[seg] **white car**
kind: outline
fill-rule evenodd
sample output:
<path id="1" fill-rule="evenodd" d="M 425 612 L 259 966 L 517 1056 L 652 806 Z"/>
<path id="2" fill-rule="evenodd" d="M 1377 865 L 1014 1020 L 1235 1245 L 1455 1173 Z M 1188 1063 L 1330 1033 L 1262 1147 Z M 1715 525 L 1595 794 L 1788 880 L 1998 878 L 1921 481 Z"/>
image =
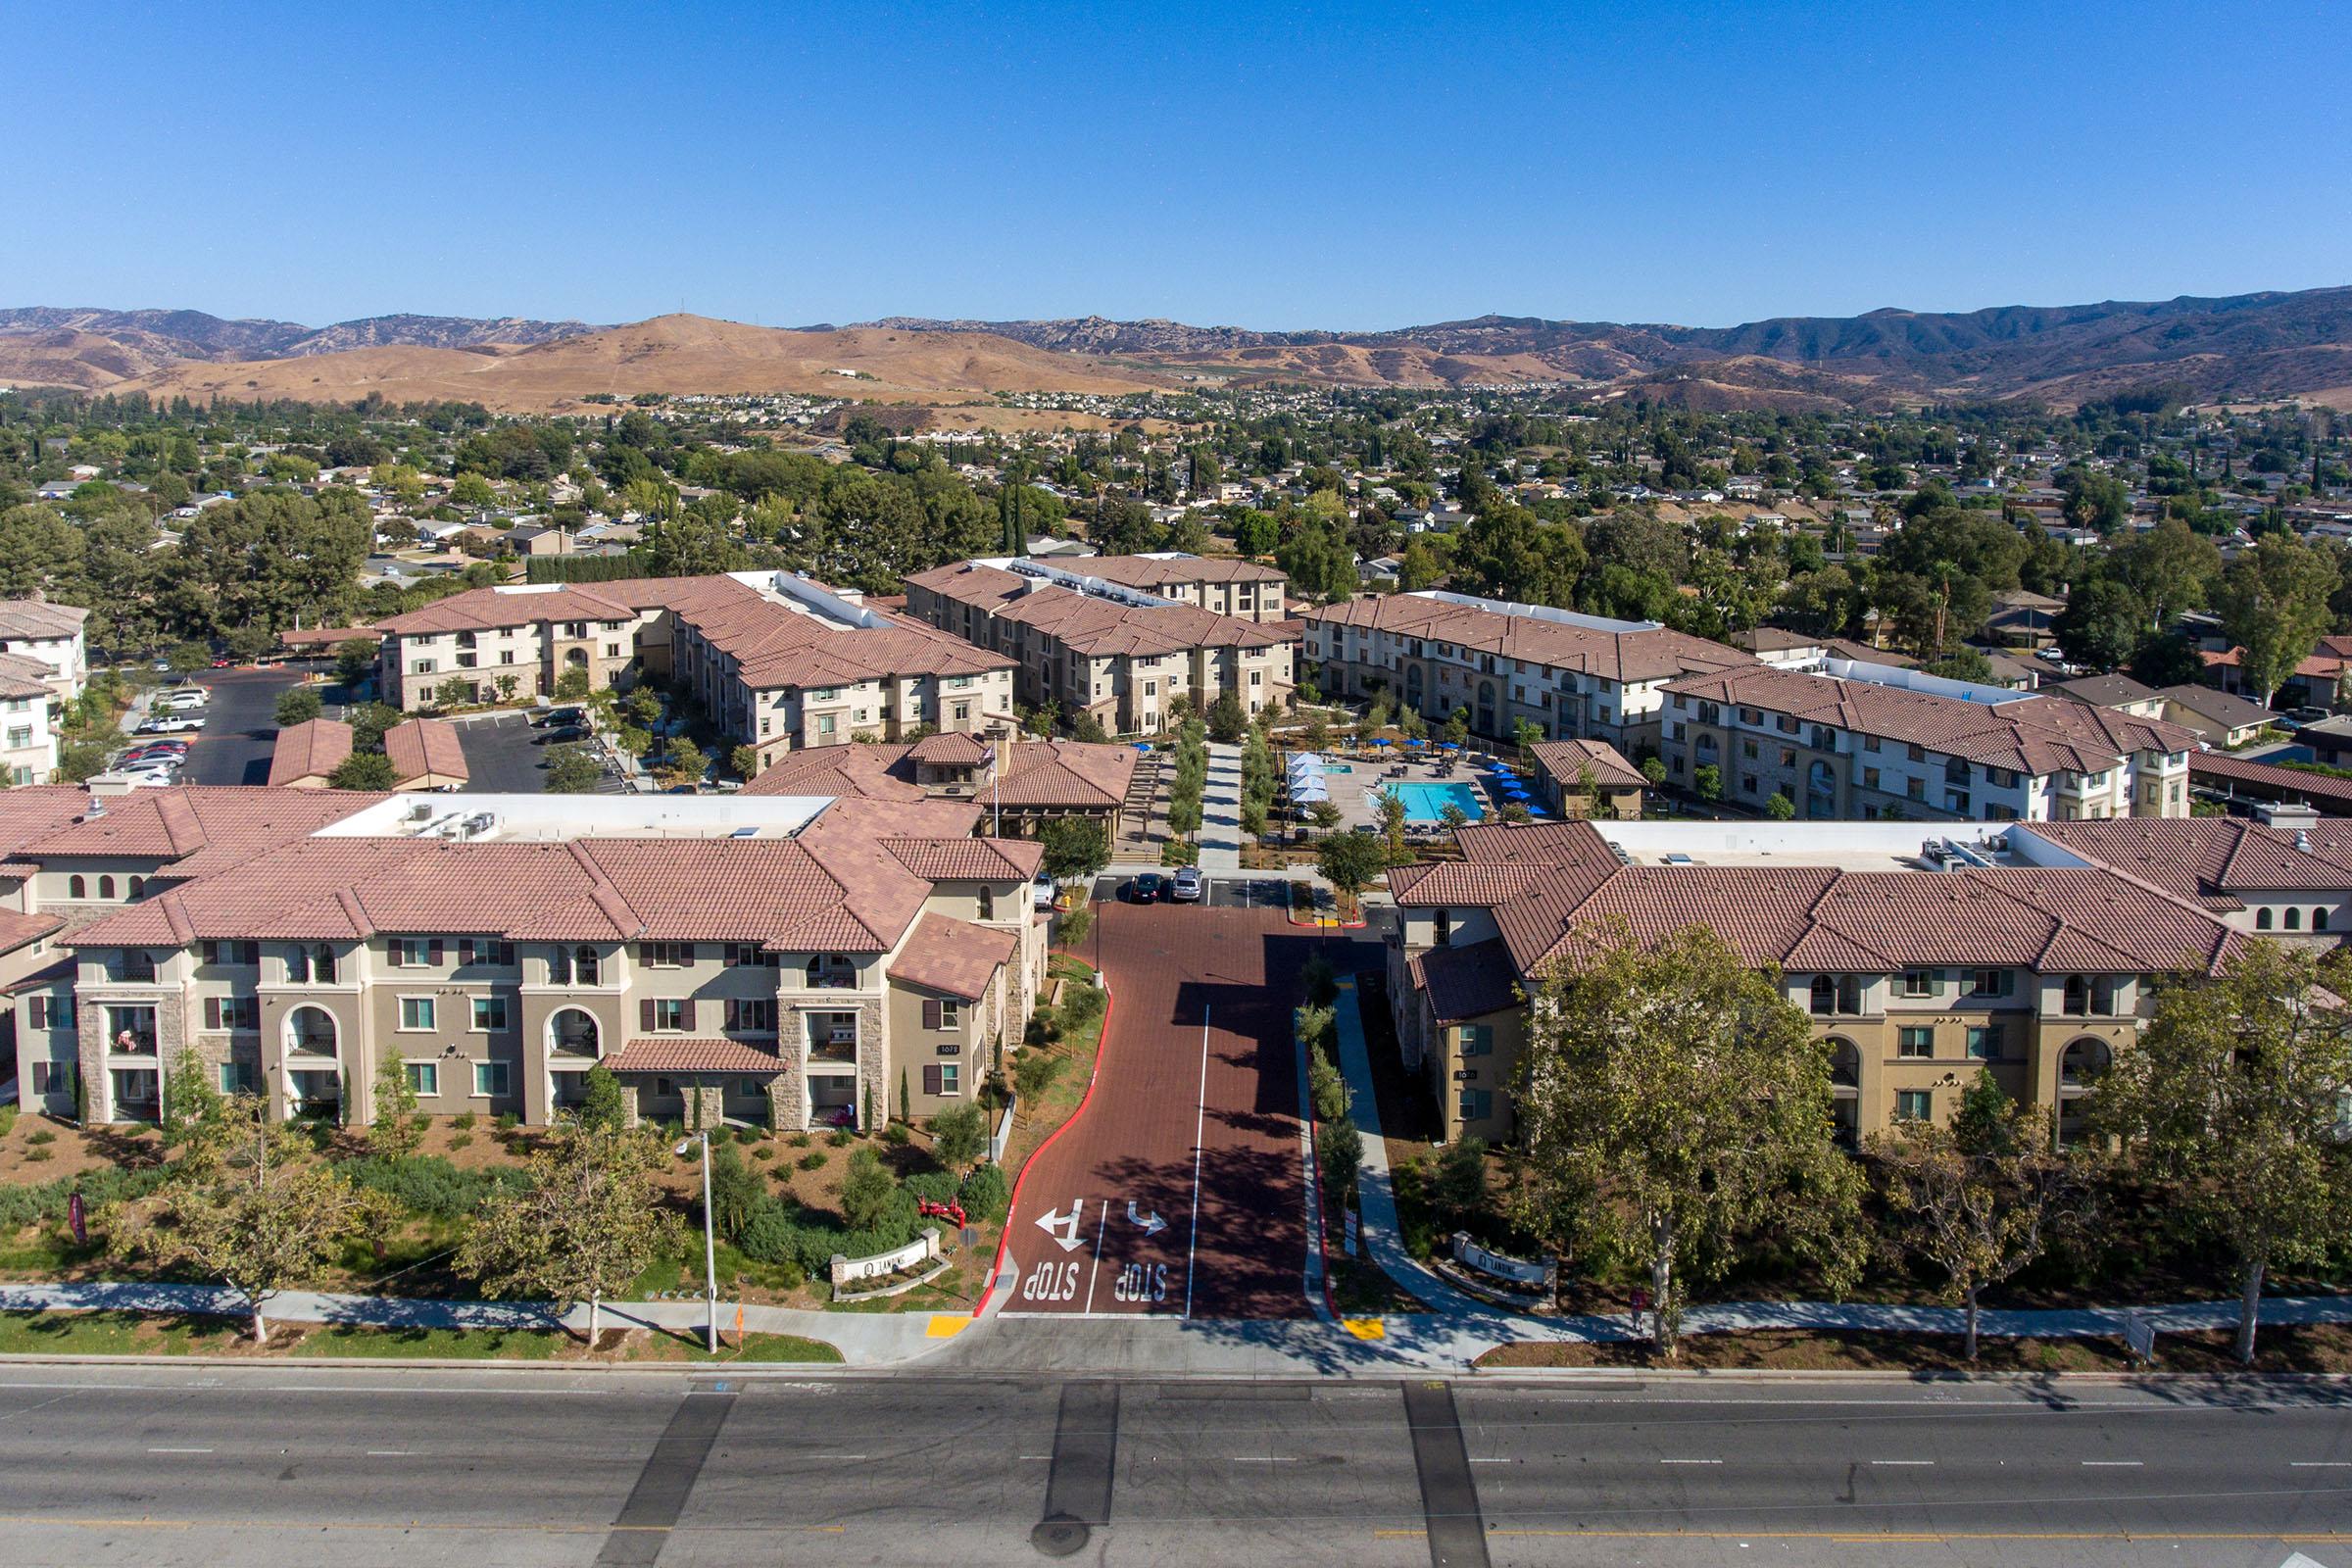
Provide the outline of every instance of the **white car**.
<path id="1" fill-rule="evenodd" d="M 151 706 L 151 710 L 158 712 L 193 710 L 207 706 L 210 699 L 199 690 L 185 693 L 173 693 L 158 698 Z"/>
<path id="2" fill-rule="evenodd" d="M 1185 866 L 1177 869 L 1173 876 L 1170 897 L 1175 902 L 1199 902 L 1202 897 L 1205 884 L 1201 873 L 1195 866 Z"/>
<path id="3" fill-rule="evenodd" d="M 137 733 L 162 734 L 202 730 L 209 720 L 200 712 L 172 712 L 168 714 L 151 718 L 137 727 Z"/>
<path id="4" fill-rule="evenodd" d="M 1054 906 L 1057 886 L 1051 875 L 1041 874 L 1033 882 L 1033 908 L 1038 911 L 1051 911 Z"/>

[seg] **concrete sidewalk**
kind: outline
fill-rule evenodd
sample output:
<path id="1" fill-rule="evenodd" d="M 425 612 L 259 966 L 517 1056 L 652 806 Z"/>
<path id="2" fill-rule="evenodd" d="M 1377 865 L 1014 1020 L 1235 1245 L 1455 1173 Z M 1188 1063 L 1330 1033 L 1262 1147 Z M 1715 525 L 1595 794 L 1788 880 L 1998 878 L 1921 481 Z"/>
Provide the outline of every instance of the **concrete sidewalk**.
<path id="1" fill-rule="evenodd" d="M 1202 802 L 1202 824 L 1199 836 L 1199 865 L 1203 873 L 1220 875 L 1239 873 L 1242 839 L 1240 820 L 1243 767 L 1240 747 L 1210 743 Z"/>

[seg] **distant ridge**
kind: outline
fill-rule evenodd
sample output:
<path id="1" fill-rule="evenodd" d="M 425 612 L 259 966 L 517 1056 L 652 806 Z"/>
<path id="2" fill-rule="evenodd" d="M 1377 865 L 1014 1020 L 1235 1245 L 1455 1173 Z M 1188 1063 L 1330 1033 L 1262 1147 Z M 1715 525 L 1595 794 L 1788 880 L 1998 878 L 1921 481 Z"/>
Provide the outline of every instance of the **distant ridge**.
<path id="1" fill-rule="evenodd" d="M 535 319 L 389 315 L 319 326 L 168 310 L 0 309 L 0 384 L 335 400 L 363 397 L 482 397 L 494 407 L 556 408 L 593 393 L 776 390 L 938 405 L 1004 392 L 1093 392 L 1282 383 L 1410 388 L 1571 382 L 1598 397 L 1625 396 L 1710 409 L 1873 408 L 1929 401 L 2025 399 L 2060 406 L 2149 388 L 2190 399 L 2310 396 L 2352 408 L 2352 286 L 2221 297 L 1924 314 L 1886 307 L 1848 318 L 1777 318 L 1726 327 L 1583 321 L 1494 315 L 1383 331 L 1273 330 L 1088 317 L 1021 321 L 893 318 L 847 327 L 764 328 L 679 315 L 615 327 Z"/>

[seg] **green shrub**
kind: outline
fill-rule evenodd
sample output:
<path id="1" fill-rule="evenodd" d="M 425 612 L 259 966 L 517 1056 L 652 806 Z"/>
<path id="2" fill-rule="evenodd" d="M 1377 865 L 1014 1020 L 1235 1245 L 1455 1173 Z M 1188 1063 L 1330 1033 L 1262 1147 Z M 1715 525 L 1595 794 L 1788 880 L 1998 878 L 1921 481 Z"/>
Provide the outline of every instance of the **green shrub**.
<path id="1" fill-rule="evenodd" d="M 1082 906 L 1067 911 L 1058 916 L 1057 934 L 1060 944 L 1066 948 L 1074 948 L 1083 943 L 1090 933 L 1094 915 L 1090 908 Z"/>
<path id="2" fill-rule="evenodd" d="M 0 1106 L 0 1137 L 6 1137 L 13 1129 L 19 1114 L 19 1106 L 13 1105 Z"/>
<path id="3" fill-rule="evenodd" d="M 513 1132 L 521 1124 L 518 1112 L 507 1111 L 499 1114 L 496 1118 L 496 1126 L 502 1132 Z"/>
<path id="4" fill-rule="evenodd" d="M 848 1128 L 841 1128 L 833 1131 L 828 1137 L 828 1143 L 835 1148 L 846 1148 L 855 1142 L 856 1135 Z"/>
<path id="5" fill-rule="evenodd" d="M 755 1204 L 735 1240 L 736 1247 L 752 1261 L 770 1264 L 784 1262 L 797 1257 L 794 1235 L 798 1211 L 793 1205 L 772 1197 L 763 1197 Z"/>
<path id="6" fill-rule="evenodd" d="M 1076 1027 L 1090 1022 L 1102 1012 L 1106 997 L 1098 985 L 1073 979 L 1064 986 L 1059 1006 L 1068 1026 Z"/>
<path id="7" fill-rule="evenodd" d="M 810 1145 L 811 1141 L 810 1135 L 805 1131 L 799 1131 L 791 1134 L 786 1141 L 790 1147 L 798 1149 L 806 1149 Z"/>
<path id="8" fill-rule="evenodd" d="M 449 1140 L 449 1148 L 454 1151 L 461 1151 L 470 1147 L 474 1141 L 473 1136 L 470 1132 L 458 1132 L 453 1134 Z"/>
<path id="9" fill-rule="evenodd" d="M 36 1148 L 54 1143 L 57 1135 L 52 1129 L 42 1127 L 27 1135 L 26 1143 Z"/>
<path id="10" fill-rule="evenodd" d="M 758 1161 L 766 1161 L 774 1159 L 776 1152 L 772 1146 L 763 1144 L 752 1151 L 752 1158 Z"/>
<path id="11" fill-rule="evenodd" d="M 953 1175 L 943 1171 L 928 1171 L 906 1177 L 903 1184 L 906 1192 L 915 1198 L 945 1204 L 956 1200 L 959 1186 Z"/>
<path id="12" fill-rule="evenodd" d="M 822 1152 L 812 1150 L 801 1156 L 797 1162 L 800 1168 L 806 1171 L 812 1171 L 820 1169 L 827 1163 L 828 1156 Z"/>
<path id="13" fill-rule="evenodd" d="M 958 1191 L 958 1196 L 969 1216 L 976 1220 L 996 1220 L 1002 1218 L 1008 1208 L 1009 1197 L 1006 1180 L 1000 1166 L 992 1162 L 980 1165 L 965 1177 Z"/>
<path id="14" fill-rule="evenodd" d="M 893 1122 L 885 1128 L 880 1136 L 884 1143 L 894 1146 L 904 1146 L 908 1143 L 909 1133 L 905 1123 Z"/>
<path id="15" fill-rule="evenodd" d="M 451 1127 L 458 1132 L 467 1132 L 475 1127 L 478 1119 L 476 1113 L 469 1111 L 451 1117 Z"/>
<path id="16" fill-rule="evenodd" d="M 527 1185 L 527 1175 L 518 1169 L 465 1170 L 440 1155 L 393 1157 L 369 1154 L 342 1161 L 337 1169 L 349 1180 L 362 1187 L 382 1192 L 416 1213 L 437 1218 L 460 1218 L 473 1214 L 496 1191 Z"/>
<path id="17" fill-rule="evenodd" d="M 44 1148 L 36 1148 L 28 1151 L 24 1157 L 27 1163 L 48 1162 L 53 1156 L 51 1150 Z"/>

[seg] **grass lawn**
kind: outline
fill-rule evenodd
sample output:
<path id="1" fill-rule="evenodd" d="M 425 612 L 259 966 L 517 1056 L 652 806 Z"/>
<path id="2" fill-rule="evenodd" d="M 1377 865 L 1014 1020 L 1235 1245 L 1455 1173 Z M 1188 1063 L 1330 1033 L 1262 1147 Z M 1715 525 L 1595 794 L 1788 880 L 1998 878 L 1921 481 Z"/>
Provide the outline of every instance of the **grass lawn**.
<path id="1" fill-rule="evenodd" d="M 68 1354 L 225 1355 L 256 1359 L 345 1358 L 424 1359 L 499 1359 L 540 1361 L 622 1361 L 839 1363 L 840 1353 L 829 1344 L 794 1336 L 757 1333 L 711 1356 L 694 1340 L 641 1330 L 609 1331 L 593 1355 L 577 1337 L 560 1331 L 333 1326 L 273 1322 L 270 1345 L 255 1345 L 241 1320 L 204 1316 L 157 1316 L 121 1312 L 0 1313 L 0 1354 Z"/>

